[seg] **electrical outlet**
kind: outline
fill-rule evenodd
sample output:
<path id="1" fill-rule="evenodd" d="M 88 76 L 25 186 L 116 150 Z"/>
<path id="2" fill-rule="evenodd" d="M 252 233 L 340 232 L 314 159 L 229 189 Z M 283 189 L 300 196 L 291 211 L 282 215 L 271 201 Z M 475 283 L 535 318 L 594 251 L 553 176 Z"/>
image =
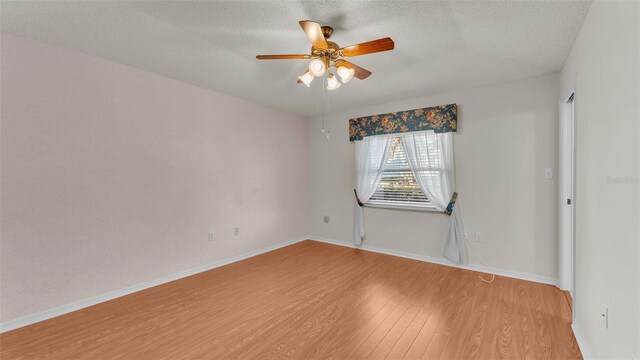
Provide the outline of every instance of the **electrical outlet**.
<path id="1" fill-rule="evenodd" d="M 234 235 L 237 236 L 239 235 L 239 227 L 234 227 Z"/>
<path id="2" fill-rule="evenodd" d="M 329 223 L 330 221 L 330 217 L 326 215 L 325 215 L 323 220 L 325 224 L 326 223 Z"/>
<path id="3" fill-rule="evenodd" d="M 601 315 L 603 319 L 604 323 L 605 329 L 608 329 L 608 306 L 605 304 L 604 303 L 602 309 L 602 313 Z"/>
<path id="4" fill-rule="evenodd" d="M 214 232 L 212 231 L 210 232 L 209 233 L 209 241 L 214 241 L 215 239 Z"/>
<path id="5" fill-rule="evenodd" d="M 482 242 L 483 240 L 483 234 L 480 232 L 476 232 L 475 235 L 475 241 L 478 242 Z"/>

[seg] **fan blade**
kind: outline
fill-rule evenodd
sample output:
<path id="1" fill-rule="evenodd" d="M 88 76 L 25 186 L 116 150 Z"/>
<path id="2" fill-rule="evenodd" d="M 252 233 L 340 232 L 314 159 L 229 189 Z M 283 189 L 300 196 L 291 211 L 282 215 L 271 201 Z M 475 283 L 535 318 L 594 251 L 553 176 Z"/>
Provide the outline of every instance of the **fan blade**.
<path id="1" fill-rule="evenodd" d="M 361 80 L 363 80 L 369 77 L 372 73 L 369 71 L 352 63 L 345 60 L 340 59 L 335 61 L 335 63 L 337 67 L 342 66 L 353 69 L 355 71 L 354 76 L 355 77 Z"/>
<path id="2" fill-rule="evenodd" d="M 386 51 L 394 49 L 394 41 L 388 37 L 384 38 L 362 43 L 342 48 L 340 50 L 345 57 L 350 57 L 362 55 L 379 52 Z"/>
<path id="3" fill-rule="evenodd" d="M 318 23 L 311 21 L 306 20 L 298 22 L 307 36 L 311 42 L 313 46 L 323 49 L 328 49 L 328 45 L 322 31 L 321 27 Z"/>
<path id="4" fill-rule="evenodd" d="M 298 54 L 287 54 L 283 55 L 257 55 L 256 58 L 260 60 L 266 60 L 285 59 L 306 59 L 310 58 L 310 55 Z"/>

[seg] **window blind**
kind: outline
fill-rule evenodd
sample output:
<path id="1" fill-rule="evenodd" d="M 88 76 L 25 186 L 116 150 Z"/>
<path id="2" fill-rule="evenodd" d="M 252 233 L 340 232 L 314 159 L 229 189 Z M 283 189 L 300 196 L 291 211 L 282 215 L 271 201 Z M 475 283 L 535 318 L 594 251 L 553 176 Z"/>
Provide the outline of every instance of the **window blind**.
<path id="1" fill-rule="evenodd" d="M 409 166 L 406 153 L 403 146 L 401 137 L 393 137 L 390 152 L 380 184 L 367 204 L 389 207 L 422 207 L 429 208 L 433 206 L 420 188 Z M 438 172 L 429 169 L 429 172 Z"/>

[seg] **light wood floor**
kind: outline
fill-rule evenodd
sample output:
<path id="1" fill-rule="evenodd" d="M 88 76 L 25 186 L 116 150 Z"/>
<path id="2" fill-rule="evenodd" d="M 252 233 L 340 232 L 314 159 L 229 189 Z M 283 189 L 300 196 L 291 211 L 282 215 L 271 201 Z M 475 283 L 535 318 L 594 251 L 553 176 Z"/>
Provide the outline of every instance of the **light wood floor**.
<path id="1" fill-rule="evenodd" d="M 310 241 L 306 241 L 265 254 L 0 335 L 0 356 L 3 360 L 43 358 L 68 359 L 303 359 L 311 358 L 336 359 L 574 359 L 582 357 L 570 327 L 570 308 L 562 292 L 553 286 L 500 277 L 492 283 L 483 283 L 475 272 Z"/>

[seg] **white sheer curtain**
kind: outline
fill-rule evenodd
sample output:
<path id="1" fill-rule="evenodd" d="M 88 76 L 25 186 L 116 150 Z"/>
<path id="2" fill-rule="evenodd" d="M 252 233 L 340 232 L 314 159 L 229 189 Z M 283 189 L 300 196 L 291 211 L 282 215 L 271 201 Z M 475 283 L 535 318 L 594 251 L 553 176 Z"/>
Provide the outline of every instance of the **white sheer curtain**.
<path id="1" fill-rule="evenodd" d="M 402 134 L 403 143 L 411 169 L 415 176 L 418 183 L 425 194 L 433 203 L 438 210 L 444 211 L 448 204 L 455 189 L 455 181 L 452 136 L 450 132 L 437 134 L 432 131 L 423 131 L 419 132 L 411 132 Z M 445 257 L 455 262 L 466 264 L 468 261 L 466 248 L 463 236 L 463 227 L 459 200 L 455 205 L 449 219 L 449 224 L 444 236 L 442 246 L 442 252 Z"/>
<path id="2" fill-rule="evenodd" d="M 355 146 L 356 164 L 356 185 L 355 189 L 358 197 L 362 203 L 366 203 L 374 193 L 380 182 L 384 171 L 384 167 L 389 155 L 389 149 L 391 140 L 390 136 L 382 135 L 384 136 L 370 136 L 356 142 Z M 363 209 L 356 201 L 354 208 L 354 244 L 359 247 L 365 238 Z"/>

